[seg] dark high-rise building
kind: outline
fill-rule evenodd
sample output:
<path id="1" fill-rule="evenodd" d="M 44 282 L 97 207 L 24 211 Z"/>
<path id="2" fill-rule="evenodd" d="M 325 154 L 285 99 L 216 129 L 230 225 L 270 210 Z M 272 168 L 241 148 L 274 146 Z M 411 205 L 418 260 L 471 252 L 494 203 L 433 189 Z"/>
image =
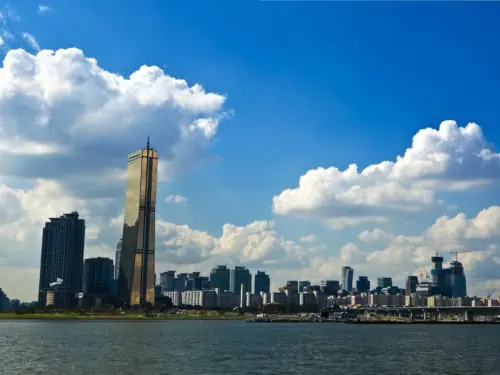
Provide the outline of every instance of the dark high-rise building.
<path id="1" fill-rule="evenodd" d="M 377 288 L 385 288 L 392 287 L 392 278 L 390 277 L 379 277 L 377 280 Z"/>
<path id="2" fill-rule="evenodd" d="M 240 294 L 241 288 L 242 283 L 244 287 L 244 292 L 251 292 L 251 274 L 247 268 L 239 266 L 234 267 L 236 268 L 230 270 L 230 291 L 234 294 Z"/>
<path id="3" fill-rule="evenodd" d="M 457 260 L 451 262 L 450 266 L 451 280 L 451 297 L 463 297 L 467 296 L 466 279 L 462 263 Z"/>
<path id="4" fill-rule="evenodd" d="M 50 218 L 43 229 L 39 283 L 39 293 L 38 300 L 42 307 L 46 305 L 46 295 L 49 290 L 54 291 L 54 307 L 63 308 L 69 308 L 74 306 L 76 302 L 76 295 L 82 291 L 82 275 L 85 234 L 85 221 L 79 218 L 77 211 L 72 213 L 64 214 L 58 218 Z M 57 281 L 59 277 L 63 282 L 59 285 L 51 287 L 50 284 Z"/>
<path id="5" fill-rule="evenodd" d="M 339 289 L 340 289 L 340 282 L 337 280 L 322 280 L 320 283 L 320 287 L 322 292 L 327 294 L 328 295 L 335 295 L 337 294 Z"/>
<path id="6" fill-rule="evenodd" d="M 298 281 L 296 280 L 287 280 L 286 283 L 286 288 L 292 292 L 294 293 L 298 292 Z"/>
<path id="7" fill-rule="evenodd" d="M 3 311 L 9 309 L 10 305 L 10 301 L 5 292 L 0 288 L 0 311 Z"/>
<path id="8" fill-rule="evenodd" d="M 157 180 L 158 152 L 149 147 L 149 138 L 145 148 L 129 155 L 126 182 L 125 212 L 120 264 L 119 287 L 120 298 L 131 306 L 136 305 L 143 305 L 147 303 L 154 305 L 155 299 L 155 215 Z"/>
<path id="9" fill-rule="evenodd" d="M 188 278 L 188 274 L 186 273 L 178 273 L 174 283 L 174 290 L 181 292 L 185 291 Z"/>
<path id="10" fill-rule="evenodd" d="M 120 263 L 122 246 L 122 239 L 120 239 L 117 244 L 117 246 L 115 256 L 115 264 L 114 275 L 114 279 L 118 280 L 119 278 Z"/>
<path id="11" fill-rule="evenodd" d="M 257 271 L 257 272 L 254 276 L 254 292 L 255 294 L 259 294 L 261 292 L 269 293 L 270 291 L 270 277 L 265 272 L 261 271 Z"/>
<path id="12" fill-rule="evenodd" d="M 173 271 L 170 271 L 164 272 L 160 274 L 160 284 L 162 292 L 169 291 L 174 291 L 175 289 L 175 277 L 176 271 L 171 270 Z"/>
<path id="13" fill-rule="evenodd" d="M 407 277 L 406 286 L 406 291 L 405 289 L 406 295 L 409 295 L 413 293 L 416 293 L 416 291 L 418 283 L 418 277 L 416 276 L 409 276 Z"/>
<path id="14" fill-rule="evenodd" d="M 230 270 L 224 265 L 219 265 L 211 270 L 210 277 L 210 283 L 213 289 L 217 288 L 222 291 L 228 291 L 230 288 Z"/>
<path id="15" fill-rule="evenodd" d="M 305 287 L 307 287 L 311 285 L 310 281 L 306 280 L 302 280 L 304 281 L 299 281 L 298 284 L 298 290 L 299 292 L 303 292 Z"/>
<path id="16" fill-rule="evenodd" d="M 356 288 L 358 292 L 362 293 L 366 293 L 370 291 L 370 282 L 367 276 L 359 276 L 358 280 L 356 282 Z"/>
<path id="17" fill-rule="evenodd" d="M 85 260 L 83 270 L 83 291 L 85 295 L 96 297 L 107 297 L 112 295 L 113 267 L 113 263 L 112 259 L 99 257 L 97 258 L 90 258 Z"/>
<path id="18" fill-rule="evenodd" d="M 353 279 L 354 269 L 348 266 L 344 266 L 343 268 L 342 266 L 342 289 L 348 292 L 352 292 L 353 283 Z"/>

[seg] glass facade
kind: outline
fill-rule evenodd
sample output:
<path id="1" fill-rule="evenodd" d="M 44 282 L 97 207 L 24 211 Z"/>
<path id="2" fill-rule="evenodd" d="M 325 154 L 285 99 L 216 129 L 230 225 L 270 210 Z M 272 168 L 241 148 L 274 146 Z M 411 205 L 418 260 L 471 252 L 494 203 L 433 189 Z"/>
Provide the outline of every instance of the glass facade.
<path id="1" fill-rule="evenodd" d="M 100 297 L 103 297 L 112 295 L 113 265 L 113 260 L 106 258 L 99 257 L 97 258 L 89 258 L 85 260 L 83 270 L 83 291 L 85 295 Z"/>
<path id="2" fill-rule="evenodd" d="M 125 212 L 119 273 L 119 288 L 120 298 L 131 306 L 142 305 L 149 303 L 154 305 L 155 295 L 155 215 L 158 157 L 158 151 L 149 148 L 149 140 L 146 148 L 129 155 L 128 160 L 126 183 Z"/>
<path id="3" fill-rule="evenodd" d="M 248 269 L 237 265 L 234 269 L 230 270 L 230 291 L 234 294 L 239 295 L 241 290 L 241 284 L 243 284 L 244 292 L 251 292 L 251 284 L 252 278 L 250 273 Z"/>
<path id="4" fill-rule="evenodd" d="M 391 277 L 379 277 L 377 280 L 377 288 L 388 288 L 393 286 L 392 279 Z"/>
<path id="5" fill-rule="evenodd" d="M 269 293 L 270 291 L 270 277 L 265 272 L 261 271 L 257 271 L 257 272 L 254 277 L 254 293 L 258 294 L 261 292 Z"/>
<path id="6" fill-rule="evenodd" d="M 223 291 L 228 291 L 230 288 L 230 270 L 224 265 L 219 265 L 211 270 L 210 277 L 210 283 L 213 289 L 217 288 Z"/>
<path id="7" fill-rule="evenodd" d="M 366 293 L 370 291 L 370 282 L 367 276 L 359 276 L 359 277 L 356 283 L 356 288 L 358 292 L 362 293 Z"/>
<path id="8" fill-rule="evenodd" d="M 348 292 L 351 292 L 353 288 L 353 277 L 354 271 L 351 267 L 347 266 L 343 266 L 345 267 L 342 267 L 342 289 Z"/>

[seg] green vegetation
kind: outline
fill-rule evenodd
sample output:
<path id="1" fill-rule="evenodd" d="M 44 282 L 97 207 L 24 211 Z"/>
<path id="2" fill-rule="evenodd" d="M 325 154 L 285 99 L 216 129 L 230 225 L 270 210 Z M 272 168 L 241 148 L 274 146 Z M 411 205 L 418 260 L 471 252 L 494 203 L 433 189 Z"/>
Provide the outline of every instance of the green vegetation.
<path id="1" fill-rule="evenodd" d="M 14 312 L 4 313 L 0 313 L 0 320 L 30 320 L 34 319 L 51 320 L 55 319 L 80 320 L 232 320 L 243 319 L 246 317 L 238 313 L 227 312 L 223 313 L 216 311 L 207 311 L 203 310 L 191 311 L 180 310 L 172 313 L 152 313 L 124 312 L 125 313 L 107 311 L 109 312 L 50 312 L 18 313 Z"/>

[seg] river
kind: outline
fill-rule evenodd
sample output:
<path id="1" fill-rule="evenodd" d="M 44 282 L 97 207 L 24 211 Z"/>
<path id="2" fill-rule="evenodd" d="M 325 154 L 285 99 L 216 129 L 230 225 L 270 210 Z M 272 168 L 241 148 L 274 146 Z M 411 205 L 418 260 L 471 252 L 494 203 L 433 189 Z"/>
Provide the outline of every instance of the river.
<path id="1" fill-rule="evenodd" d="M 391 374 L 500 374 L 500 326 L 391 325 L 295 324 L 250 324 L 239 321 L 56 321 L 0 321 L 0 374 L 181 374 L 185 375 L 204 374 Z"/>

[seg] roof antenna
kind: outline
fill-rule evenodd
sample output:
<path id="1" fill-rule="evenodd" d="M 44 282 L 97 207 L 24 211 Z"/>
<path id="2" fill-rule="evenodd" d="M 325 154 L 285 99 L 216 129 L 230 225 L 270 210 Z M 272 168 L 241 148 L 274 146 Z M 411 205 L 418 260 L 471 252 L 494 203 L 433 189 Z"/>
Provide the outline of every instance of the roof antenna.
<path id="1" fill-rule="evenodd" d="M 147 140 L 147 144 L 146 149 L 149 150 L 150 148 L 150 139 L 148 135 Z"/>

